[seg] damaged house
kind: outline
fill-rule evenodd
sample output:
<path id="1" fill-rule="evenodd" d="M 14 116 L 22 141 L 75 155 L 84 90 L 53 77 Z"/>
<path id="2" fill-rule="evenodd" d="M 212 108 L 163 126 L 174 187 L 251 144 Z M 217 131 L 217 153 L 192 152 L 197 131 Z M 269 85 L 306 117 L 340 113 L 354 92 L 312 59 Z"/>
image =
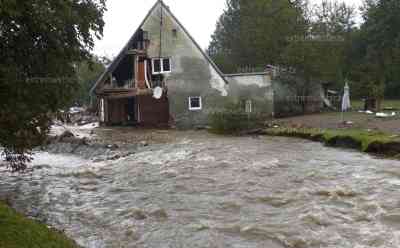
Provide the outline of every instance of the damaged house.
<path id="1" fill-rule="evenodd" d="M 146 16 L 144 20 L 117 57 L 100 77 L 92 89 L 92 93 L 96 95 L 99 115 L 103 125 L 173 126 L 188 128 L 207 124 L 209 113 L 222 108 L 229 102 L 243 102 L 247 112 L 262 114 L 268 116 L 273 115 L 273 92 L 271 76 L 267 72 L 243 74 L 224 75 L 202 49 L 164 3 L 162 0 L 158 0 Z"/>

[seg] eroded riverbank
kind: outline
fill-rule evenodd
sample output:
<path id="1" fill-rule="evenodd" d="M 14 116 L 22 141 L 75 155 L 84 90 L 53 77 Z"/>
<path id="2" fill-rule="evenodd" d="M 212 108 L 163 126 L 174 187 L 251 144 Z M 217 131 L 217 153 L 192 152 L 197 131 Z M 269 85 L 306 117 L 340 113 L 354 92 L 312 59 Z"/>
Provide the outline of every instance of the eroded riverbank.
<path id="1" fill-rule="evenodd" d="M 36 217 L 62 230 L 84 247 L 269 247 L 273 248 L 290 247 L 358 248 L 365 247 L 400 247 L 400 161 L 381 160 L 356 152 L 325 147 L 319 144 L 296 139 L 273 137 L 221 137 L 202 132 L 183 132 L 170 142 L 140 146 L 131 154 L 114 160 L 99 160 L 59 154 L 39 153 L 37 163 L 48 165 L 21 176 L 2 172 L 0 176 L 0 198 L 7 198 L 17 209 Z"/>

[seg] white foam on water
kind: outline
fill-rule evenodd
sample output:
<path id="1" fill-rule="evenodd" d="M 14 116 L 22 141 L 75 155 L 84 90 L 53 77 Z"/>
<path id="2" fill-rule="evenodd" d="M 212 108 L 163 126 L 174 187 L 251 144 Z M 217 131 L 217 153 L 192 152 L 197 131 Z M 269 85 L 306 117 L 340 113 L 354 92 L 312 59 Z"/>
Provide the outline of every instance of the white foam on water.
<path id="1" fill-rule="evenodd" d="M 41 152 L 33 155 L 33 160 L 28 166 L 48 165 L 49 166 L 56 168 L 77 168 L 86 165 L 90 163 L 90 161 L 88 160 L 83 159 L 77 156 L 64 154 L 53 154 L 46 152 Z"/>
<path id="2" fill-rule="evenodd" d="M 135 154 L 128 157 L 126 161 L 133 161 L 136 163 L 145 163 L 155 165 L 165 165 L 169 163 L 187 159 L 192 153 L 191 151 L 183 149 L 160 149 L 162 150 L 153 151 L 149 151 L 139 152 Z"/>

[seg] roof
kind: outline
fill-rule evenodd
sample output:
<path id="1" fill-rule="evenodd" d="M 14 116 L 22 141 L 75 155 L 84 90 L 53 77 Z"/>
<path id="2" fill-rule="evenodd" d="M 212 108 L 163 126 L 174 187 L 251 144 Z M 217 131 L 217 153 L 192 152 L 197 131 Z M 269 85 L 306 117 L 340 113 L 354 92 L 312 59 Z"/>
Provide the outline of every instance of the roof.
<path id="1" fill-rule="evenodd" d="M 247 76 L 254 76 L 265 75 L 269 75 L 272 73 L 268 72 L 252 72 L 248 73 L 240 73 L 228 74 L 224 74 L 224 77 L 230 77 Z"/>
<path id="2" fill-rule="evenodd" d="M 132 42 L 134 38 L 156 7 L 157 7 L 160 3 L 164 10 L 168 12 L 173 19 L 182 29 L 193 43 L 199 50 L 224 81 L 227 85 L 228 83 L 223 74 L 217 66 L 212 60 L 189 33 L 187 30 L 174 15 L 170 10 L 170 9 L 162 0 L 158 0 L 149 11 L 144 19 L 127 43 L 123 48 L 118 55 L 98 79 L 92 88 L 91 87 L 90 93 L 92 94 L 100 83 L 104 81 L 109 73 L 115 70 L 125 55 L 125 51 L 129 48 L 130 43 Z"/>

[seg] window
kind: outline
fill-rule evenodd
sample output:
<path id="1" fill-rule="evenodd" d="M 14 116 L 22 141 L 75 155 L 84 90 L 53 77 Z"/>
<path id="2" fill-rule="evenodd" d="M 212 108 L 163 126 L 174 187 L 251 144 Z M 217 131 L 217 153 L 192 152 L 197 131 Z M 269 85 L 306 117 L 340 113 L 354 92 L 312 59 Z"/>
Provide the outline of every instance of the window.
<path id="1" fill-rule="evenodd" d="M 164 59 L 163 62 L 163 71 L 166 72 L 170 72 L 171 70 L 170 60 L 168 59 Z"/>
<path id="2" fill-rule="evenodd" d="M 100 101 L 100 122 L 105 122 L 105 102 L 103 98 L 101 98 Z"/>
<path id="3" fill-rule="evenodd" d="M 157 74 L 161 73 L 162 69 L 161 67 L 161 63 L 160 59 L 154 59 L 153 62 L 153 74 Z"/>
<path id="4" fill-rule="evenodd" d="M 160 74 L 167 73 L 171 72 L 171 62 L 170 58 L 155 58 L 153 59 L 152 60 L 152 73 L 155 74 Z"/>
<path id="5" fill-rule="evenodd" d="M 248 113 L 252 113 L 252 101 L 250 100 L 246 100 L 245 103 L 245 112 Z"/>
<path id="6" fill-rule="evenodd" d="M 177 34 L 178 36 L 177 31 L 178 33 L 177 29 L 172 29 L 172 31 L 173 37 L 177 38 Z"/>
<path id="7" fill-rule="evenodd" d="M 143 31 L 143 41 L 148 41 L 149 39 L 149 35 L 148 31 Z"/>
<path id="8" fill-rule="evenodd" d="M 201 110 L 202 108 L 202 101 L 201 97 L 189 97 L 189 110 Z"/>

